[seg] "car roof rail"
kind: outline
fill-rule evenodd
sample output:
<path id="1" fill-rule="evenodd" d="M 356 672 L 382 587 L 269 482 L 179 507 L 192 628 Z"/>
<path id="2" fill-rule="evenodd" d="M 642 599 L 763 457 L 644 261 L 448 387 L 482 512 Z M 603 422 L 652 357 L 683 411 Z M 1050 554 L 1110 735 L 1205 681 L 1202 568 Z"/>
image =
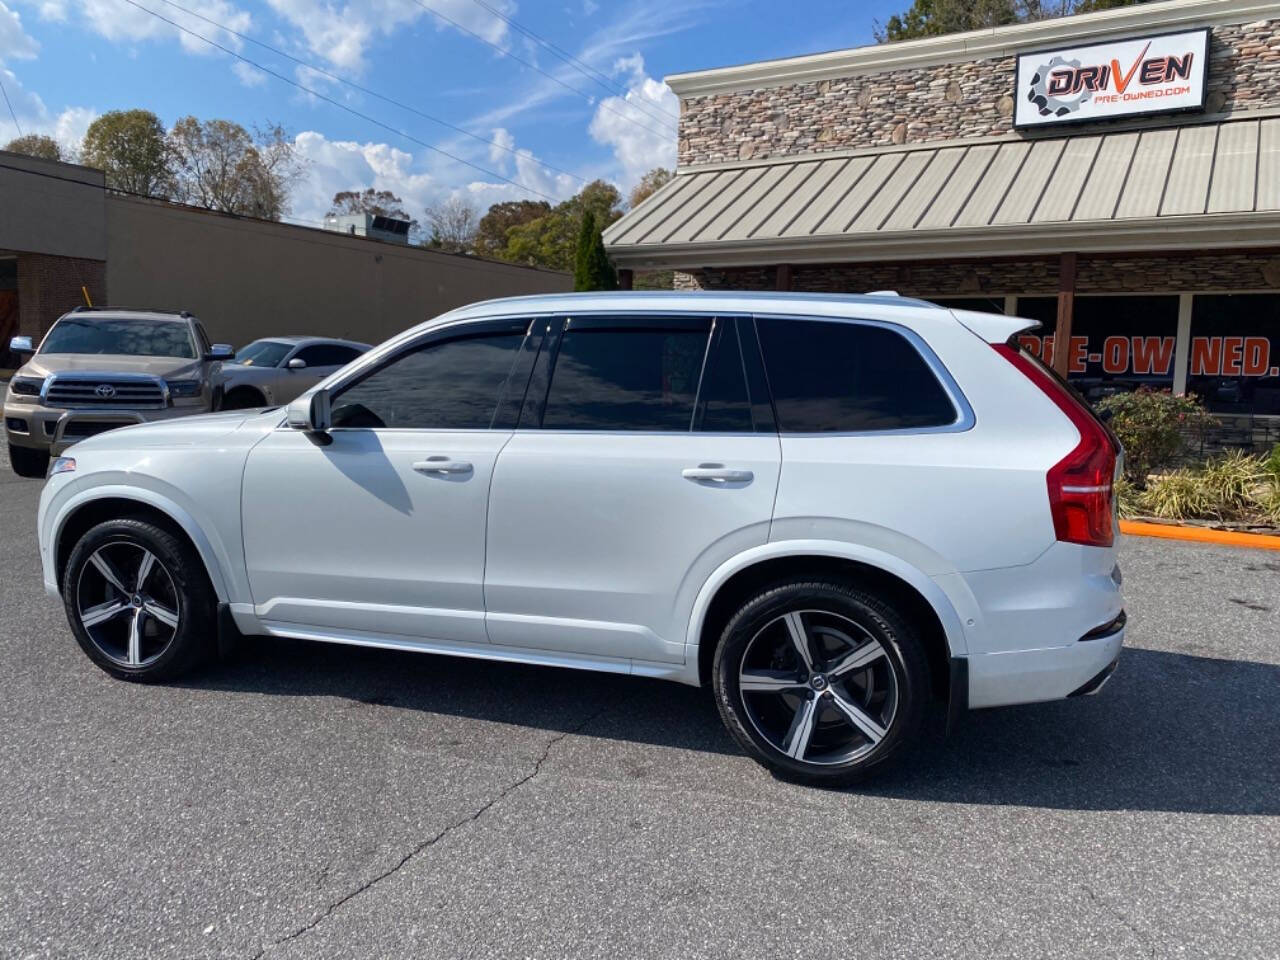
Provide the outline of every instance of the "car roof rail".
<path id="1" fill-rule="evenodd" d="M 116 313 L 148 313 L 167 314 L 179 316 L 185 319 L 195 319 L 194 314 L 186 310 L 177 310 L 149 307 L 111 306 L 95 306 L 77 305 L 68 312 L 73 313 L 109 312 Z"/>

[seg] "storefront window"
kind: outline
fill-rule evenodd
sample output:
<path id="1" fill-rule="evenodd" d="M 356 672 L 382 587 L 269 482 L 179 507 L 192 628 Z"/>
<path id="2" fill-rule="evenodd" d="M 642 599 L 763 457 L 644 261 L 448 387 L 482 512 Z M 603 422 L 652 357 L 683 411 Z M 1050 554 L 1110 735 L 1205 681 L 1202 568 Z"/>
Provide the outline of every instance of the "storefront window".
<path id="1" fill-rule="evenodd" d="M 1234 295 L 1196 295 L 1193 300 L 1190 352 L 1188 371 L 1188 392 L 1198 394 L 1212 411 L 1266 414 L 1280 414 L 1280 294 L 1238 294 Z"/>
<path id="2" fill-rule="evenodd" d="M 1179 297 L 1174 296 L 1076 296 L 1068 367 L 1070 380 L 1090 401 L 1144 385 L 1157 389 L 1172 389 Z M 1018 299 L 1018 315 L 1041 322 L 1043 328 L 1020 338 L 1024 346 L 1048 363 L 1052 363 L 1057 312 L 1057 297 L 1030 297 Z"/>

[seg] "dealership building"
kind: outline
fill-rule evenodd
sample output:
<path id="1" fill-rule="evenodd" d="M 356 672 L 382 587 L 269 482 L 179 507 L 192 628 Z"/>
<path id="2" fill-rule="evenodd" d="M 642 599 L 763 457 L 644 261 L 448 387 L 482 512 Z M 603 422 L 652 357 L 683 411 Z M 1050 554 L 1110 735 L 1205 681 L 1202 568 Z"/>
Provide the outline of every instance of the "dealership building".
<path id="1" fill-rule="evenodd" d="M 1020 314 L 1043 324 L 1023 342 L 1095 397 L 1139 384 L 1198 393 L 1217 412 L 1236 415 L 1257 443 L 1280 437 L 1280 4 L 1243 0 L 1167 0 L 1081 16 L 668 76 L 681 102 L 677 177 L 608 230 L 605 240 L 626 286 L 639 271 L 674 270 L 676 288 L 859 292 L 888 289 L 954 306 Z"/>

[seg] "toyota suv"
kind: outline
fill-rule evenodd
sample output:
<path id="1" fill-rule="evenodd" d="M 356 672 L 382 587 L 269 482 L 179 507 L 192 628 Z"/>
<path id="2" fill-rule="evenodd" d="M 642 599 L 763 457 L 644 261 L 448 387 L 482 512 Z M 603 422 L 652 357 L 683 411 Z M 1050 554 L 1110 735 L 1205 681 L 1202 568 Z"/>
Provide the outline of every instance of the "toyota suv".
<path id="1" fill-rule="evenodd" d="M 44 477 L 50 456 L 87 437 L 125 425 L 210 411 L 213 397 L 212 378 L 221 362 L 235 357 L 230 345 L 211 345 L 201 322 L 190 314 L 139 310 L 77 308 L 56 321 L 36 351 L 29 336 L 12 338 L 10 351 L 31 357 L 11 378 L 3 402 L 4 426 L 11 466 L 22 477 Z"/>
<path id="2" fill-rule="evenodd" d="M 1118 661 L 1126 625 L 1116 556 L 1113 482 L 1121 454 L 1113 436 L 1067 386 L 1016 344 L 1030 320 L 960 311 L 893 296 L 632 293 L 552 296 L 494 301 L 460 309 L 407 331 L 345 367 L 283 409 L 232 412 L 115 430 L 79 443 L 51 465 L 37 518 L 45 588 L 63 602 L 74 635 L 88 657 L 116 678 L 163 682 L 195 667 L 225 639 L 264 635 L 639 675 L 711 686 L 726 727 L 749 754 L 785 777 L 846 784 L 904 753 L 935 701 L 955 720 L 964 710 L 1097 693 Z"/>

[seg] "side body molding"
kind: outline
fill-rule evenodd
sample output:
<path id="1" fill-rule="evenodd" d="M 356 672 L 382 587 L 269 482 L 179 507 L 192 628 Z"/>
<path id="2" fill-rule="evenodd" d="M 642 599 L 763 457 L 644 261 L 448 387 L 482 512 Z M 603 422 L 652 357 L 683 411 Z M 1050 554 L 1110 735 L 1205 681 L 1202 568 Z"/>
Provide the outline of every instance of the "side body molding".
<path id="1" fill-rule="evenodd" d="M 943 627 L 951 657 L 965 656 L 968 651 L 963 623 L 952 601 L 935 580 L 902 559 L 884 551 L 850 542 L 814 539 L 810 540 L 787 540 L 770 542 L 739 554 L 717 568 L 703 585 L 694 602 L 686 636 L 686 665 L 692 664 L 695 673 L 702 629 L 709 606 L 717 591 L 736 573 L 762 561 L 793 556 L 821 556 L 854 561 L 874 567 L 896 576 L 916 589 L 934 609 Z"/>

